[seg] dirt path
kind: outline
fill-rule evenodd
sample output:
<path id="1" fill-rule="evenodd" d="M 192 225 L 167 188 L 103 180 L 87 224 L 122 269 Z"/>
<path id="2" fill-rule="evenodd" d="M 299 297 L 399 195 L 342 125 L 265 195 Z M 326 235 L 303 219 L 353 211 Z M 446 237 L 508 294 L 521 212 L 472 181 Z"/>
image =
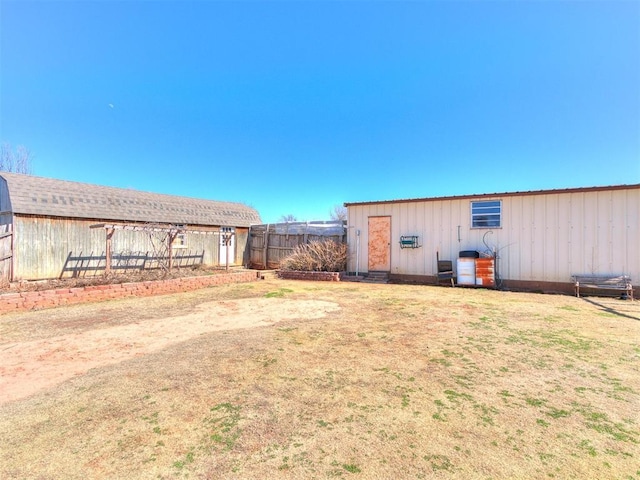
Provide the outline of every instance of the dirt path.
<path id="1" fill-rule="evenodd" d="M 143 321 L 32 341 L 5 343 L 0 345 L 0 404 L 20 399 L 54 386 L 94 368 L 112 364 L 160 350 L 167 346 L 215 331 L 249 328 L 271 325 L 284 320 L 321 318 L 329 312 L 339 309 L 337 304 L 325 301 L 293 300 L 274 298 L 255 298 L 249 299 L 208 302 L 198 305 L 195 312 L 187 315 L 148 319 Z"/>

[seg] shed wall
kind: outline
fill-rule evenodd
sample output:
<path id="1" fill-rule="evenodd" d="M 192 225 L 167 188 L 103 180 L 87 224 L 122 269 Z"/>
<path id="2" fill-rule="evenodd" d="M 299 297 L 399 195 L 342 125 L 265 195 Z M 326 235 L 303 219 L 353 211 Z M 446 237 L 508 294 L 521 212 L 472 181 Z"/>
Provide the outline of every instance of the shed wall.
<path id="1" fill-rule="evenodd" d="M 0 214 L 0 281 L 5 281 L 10 279 L 12 274 L 13 250 L 12 214 Z"/>
<path id="2" fill-rule="evenodd" d="M 583 273 L 609 274 L 620 273 L 630 274 L 635 285 L 640 284 L 640 188 L 528 195 L 483 196 L 477 200 L 502 200 L 502 228 L 471 228 L 471 198 L 348 205 L 349 270 L 354 271 L 358 262 L 361 271 L 365 273 L 368 262 L 367 241 L 367 221 L 370 216 L 391 216 L 391 274 L 425 276 L 436 276 L 436 250 L 442 259 L 456 259 L 460 251 L 469 250 L 491 253 L 496 252 L 498 258 L 497 273 L 502 279 L 547 282 L 569 282 L 572 274 Z M 400 236 L 419 235 L 420 249 L 400 248 Z M 356 258 L 358 241 L 355 233 L 360 230 L 359 263 Z"/>
<path id="3" fill-rule="evenodd" d="M 59 278 L 63 273 L 66 277 L 72 274 L 71 268 L 79 263 L 77 259 L 70 263 L 70 259 L 86 258 L 86 266 L 103 266 L 106 243 L 106 231 L 101 228 L 89 228 L 97 221 L 74 219 L 15 215 L 14 220 L 14 280 L 29 280 Z M 201 260 L 191 262 L 214 266 L 219 265 L 219 236 L 215 234 L 206 234 L 186 233 L 186 249 L 176 249 L 174 253 L 179 256 L 192 255 L 201 255 Z M 117 230 L 112 238 L 112 254 L 135 254 L 148 252 L 151 256 L 155 250 L 148 233 L 140 231 Z M 245 252 L 248 235 L 248 228 L 237 228 L 235 258 L 231 259 L 233 265 L 242 264 Z M 105 273 L 103 269 L 84 267 L 83 274 L 88 275 Z"/>

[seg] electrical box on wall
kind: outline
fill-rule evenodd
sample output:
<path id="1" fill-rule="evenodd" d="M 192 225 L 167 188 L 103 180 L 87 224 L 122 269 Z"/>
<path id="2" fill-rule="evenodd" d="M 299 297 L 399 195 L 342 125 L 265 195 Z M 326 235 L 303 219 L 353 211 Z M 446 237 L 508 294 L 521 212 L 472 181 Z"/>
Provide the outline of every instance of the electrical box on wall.
<path id="1" fill-rule="evenodd" d="M 401 236 L 400 239 L 400 246 L 402 249 L 407 248 L 419 248 L 420 246 L 418 243 L 418 236 Z"/>

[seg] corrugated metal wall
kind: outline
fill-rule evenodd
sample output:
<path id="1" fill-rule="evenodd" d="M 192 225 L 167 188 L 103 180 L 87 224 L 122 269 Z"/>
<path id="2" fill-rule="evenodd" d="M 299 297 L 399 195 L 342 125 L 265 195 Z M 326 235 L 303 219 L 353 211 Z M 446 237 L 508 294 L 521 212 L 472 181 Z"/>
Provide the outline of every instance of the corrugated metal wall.
<path id="1" fill-rule="evenodd" d="M 66 266 L 69 274 L 69 257 L 81 257 L 94 258 L 104 256 L 106 244 L 106 231 L 101 228 L 89 228 L 97 221 L 31 216 L 15 216 L 14 221 L 14 280 L 26 280 L 59 278 Z M 175 249 L 176 255 L 200 255 L 203 264 L 214 266 L 219 265 L 219 236 L 215 234 L 204 234 L 186 233 L 186 249 Z M 125 253 L 136 254 L 147 252 L 151 254 L 155 251 L 148 233 L 139 231 L 117 230 L 112 238 L 112 251 L 114 255 Z M 235 258 L 231 259 L 233 265 L 243 264 L 248 237 L 248 228 L 236 228 L 236 241 Z M 98 274 L 103 272 L 87 270 L 88 274 Z M 96 266 L 96 260 L 91 264 Z"/>
<path id="2" fill-rule="evenodd" d="M 359 271 L 367 272 L 367 222 L 369 216 L 391 216 L 391 274 L 432 276 L 436 274 L 436 251 L 440 251 L 440 258 L 455 260 L 461 250 L 496 251 L 498 255 L 498 273 L 502 279 L 551 282 L 569 282 L 571 275 L 577 273 L 630 274 L 635 285 L 640 284 L 640 189 L 636 188 L 505 196 L 384 203 L 348 206 L 349 271 L 355 271 L 358 240 L 355 231 L 360 230 Z M 471 228 L 470 204 L 473 200 L 502 200 L 502 227 L 490 229 Z M 420 249 L 400 248 L 400 236 L 419 235 Z"/>

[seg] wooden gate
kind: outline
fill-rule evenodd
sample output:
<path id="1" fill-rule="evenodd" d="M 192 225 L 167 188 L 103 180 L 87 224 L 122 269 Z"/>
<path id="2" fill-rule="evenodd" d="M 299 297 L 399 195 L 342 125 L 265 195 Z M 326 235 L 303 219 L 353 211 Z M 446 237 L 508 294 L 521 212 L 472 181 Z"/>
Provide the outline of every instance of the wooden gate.
<path id="1" fill-rule="evenodd" d="M 391 235 L 391 217 L 385 216 L 383 217 L 369 217 L 368 222 L 368 271 L 390 271 L 390 257 Z"/>

